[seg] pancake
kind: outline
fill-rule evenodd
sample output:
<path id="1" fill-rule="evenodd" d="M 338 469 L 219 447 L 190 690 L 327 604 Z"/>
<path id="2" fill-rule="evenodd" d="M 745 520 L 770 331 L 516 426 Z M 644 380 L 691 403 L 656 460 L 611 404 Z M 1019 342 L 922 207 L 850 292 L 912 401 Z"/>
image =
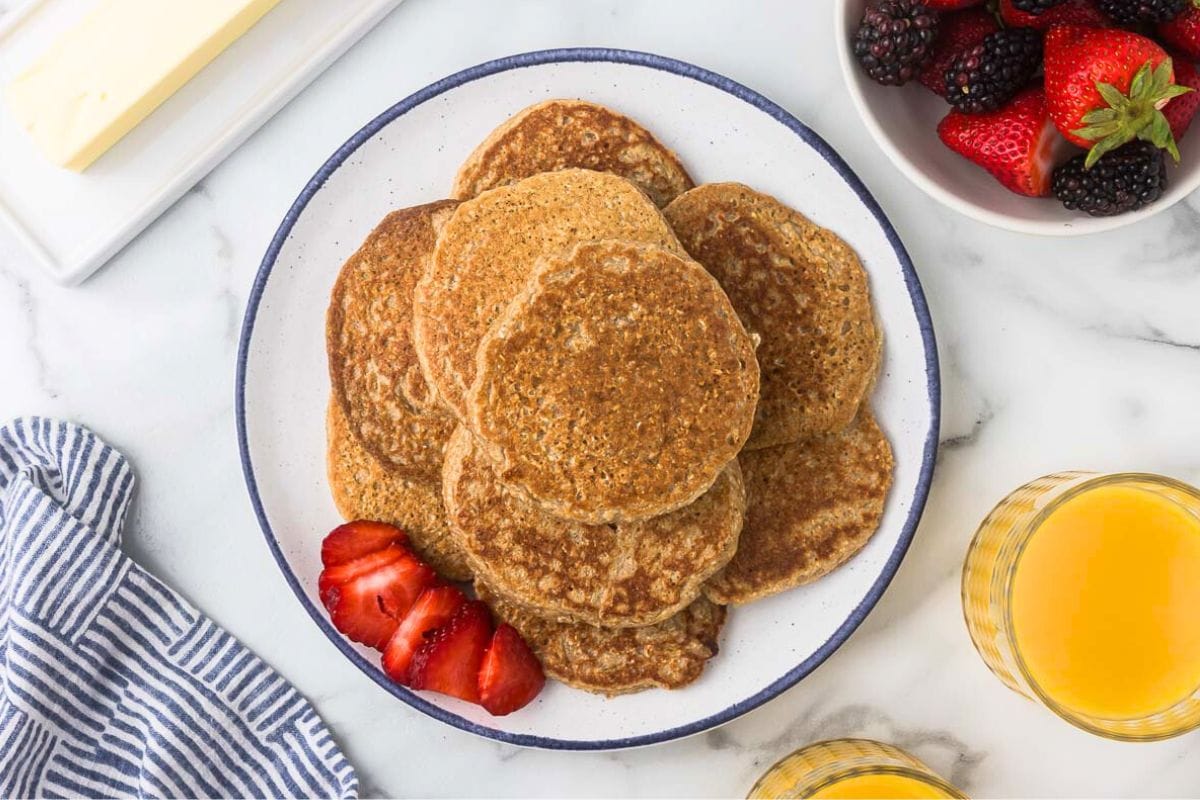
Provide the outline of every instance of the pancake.
<path id="1" fill-rule="evenodd" d="M 455 179 L 453 197 L 467 200 L 489 189 L 513 183 L 535 174 L 569 168 L 581 168 L 614 173 L 633 182 L 661 207 L 694 185 L 677 156 L 635 121 L 604 106 L 580 100 L 557 99 L 541 102 L 516 113 L 489 135 L 465 161 Z"/>
<path id="2" fill-rule="evenodd" d="M 443 448 L 455 422 L 438 404 L 423 376 L 412 345 L 412 292 L 432 253 L 435 242 L 435 226 L 449 215 L 457 204 L 453 201 L 443 201 L 389 213 L 345 264 L 335 282 L 327 315 L 327 346 L 329 369 L 334 395 L 354 432 L 370 453 L 406 477 L 439 482 Z"/>
<path id="3" fill-rule="evenodd" d="M 646 626 L 663 621 L 699 597 L 703 582 L 733 557 L 744 515 L 744 490 L 737 462 L 733 461 L 710 491 L 685 509 L 646 522 L 593 526 L 559 520 L 538 510 L 501 484 L 475 439 L 461 426 L 448 443 L 443 488 L 445 505 L 452 528 L 475 573 L 497 593 L 529 613 L 547 618 L 614 627 Z"/>
<path id="4" fill-rule="evenodd" d="M 675 689 L 694 682 L 701 674 L 705 665 L 718 651 L 718 638 L 726 617 L 726 608 L 701 598 L 663 622 L 648 627 L 616 629 L 550 621 L 530 614 L 502 600 L 478 582 L 476 592 L 488 602 L 499 619 L 510 624 L 519 631 L 541 661 L 546 674 L 570 686 L 611 696 L 657 687 Z"/>
<path id="5" fill-rule="evenodd" d="M 479 346 L 476 379 L 469 396 L 468 427 L 487 443 L 502 482 L 515 486 L 554 516 L 595 524 L 648 519 L 687 505 L 704 493 L 741 448 L 751 429 L 758 392 L 758 372 L 753 343 L 719 285 L 698 263 L 660 248 L 617 241 L 583 242 L 564 255 L 542 260 L 528 283 L 487 333 Z"/>
<path id="6" fill-rule="evenodd" d="M 494 189 L 461 204 L 443 228 L 428 271 L 417 286 L 414 320 L 415 345 L 424 373 L 442 401 L 461 419 L 466 415 L 465 396 L 475 377 L 477 351 L 485 332 L 527 281 L 533 266 L 542 255 L 555 255 L 578 242 L 614 238 L 659 245 L 683 255 L 683 251 L 660 212 L 637 187 L 620 177 L 604 173 L 569 168 L 558 172 L 539 174 L 512 185 Z"/>
<path id="7" fill-rule="evenodd" d="M 745 452 L 740 456 L 747 492 L 747 517 L 737 553 L 730 563 L 704 587 L 706 595 L 717 603 L 742 604 L 813 581 L 844 563 L 864 546 L 877 529 L 892 480 L 893 460 L 890 446 L 866 406 L 851 426 L 843 431 L 804 442 Z"/>
<path id="8" fill-rule="evenodd" d="M 877 372 L 881 349 L 870 301 L 867 276 L 855 252 L 837 236 L 772 198 L 736 183 L 703 185 L 678 197 L 664 212 L 688 252 L 714 275 L 728 295 L 748 331 L 762 337 L 757 354 L 763 376 L 754 429 L 745 447 L 757 449 L 842 430 L 853 419 Z"/>
<path id="9" fill-rule="evenodd" d="M 331 397 L 327 414 L 327 473 L 334 504 L 345 520 L 364 519 L 389 523 L 405 529 L 416 552 L 444 577 L 451 580 L 469 580 L 472 574 L 456 539 L 451 533 L 442 502 L 439 484 L 404 477 L 372 456 L 353 435 L 339 405 Z"/>

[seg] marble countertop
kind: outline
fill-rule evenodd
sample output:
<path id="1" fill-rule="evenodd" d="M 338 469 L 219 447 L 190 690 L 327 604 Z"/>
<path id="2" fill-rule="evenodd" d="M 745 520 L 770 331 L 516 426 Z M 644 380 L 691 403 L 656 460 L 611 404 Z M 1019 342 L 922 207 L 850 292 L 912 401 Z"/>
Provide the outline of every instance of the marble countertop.
<path id="1" fill-rule="evenodd" d="M 843 91 L 831 39 L 831 2 L 783 0 L 409 0 L 85 285 L 65 290 L 47 280 L 6 231 L 0 236 L 0 419 L 31 413 L 62 416 L 87 424 L 131 457 L 141 484 L 125 536 L 128 551 L 272 663 L 315 703 L 360 771 L 364 795 L 743 796 L 760 772 L 786 752 L 816 739 L 852 735 L 888 740 L 916 754 L 972 796 L 1183 796 L 1200 794 L 1199 733 L 1155 745 L 1108 742 L 1081 732 L 1006 689 L 976 657 L 962 620 L 958 584 L 963 554 L 975 527 L 996 499 L 1025 480 L 1061 468 L 1149 470 L 1200 484 L 1200 194 L 1131 229 L 1074 240 L 1039 239 L 994 230 L 944 209 L 909 184 L 870 141 Z M 498 56 L 537 48 L 602 44 L 658 52 L 719 71 L 775 99 L 831 142 L 865 181 L 896 225 L 920 273 L 936 325 L 943 371 L 942 450 L 931 496 L 913 547 L 880 604 L 850 640 L 812 675 L 768 705 L 714 731 L 678 742 L 627 752 L 582 754 L 524 750 L 476 738 L 433 721 L 391 698 L 345 660 L 312 623 L 288 589 L 264 545 L 243 486 L 233 418 L 234 359 L 244 303 L 261 256 L 284 211 L 318 165 L 359 126 L 389 104 L 449 72 Z"/>

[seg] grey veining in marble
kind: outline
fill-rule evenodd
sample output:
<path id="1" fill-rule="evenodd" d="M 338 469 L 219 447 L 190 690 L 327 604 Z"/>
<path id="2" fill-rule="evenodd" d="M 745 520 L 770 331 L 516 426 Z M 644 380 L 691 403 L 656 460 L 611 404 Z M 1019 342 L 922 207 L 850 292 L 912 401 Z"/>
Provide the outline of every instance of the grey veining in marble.
<path id="1" fill-rule="evenodd" d="M 1198 735 L 1152 745 L 1111 743 L 1079 732 L 1001 686 L 975 654 L 962 622 L 958 580 L 966 543 L 994 501 L 1026 479 L 1061 468 L 1145 469 L 1200 483 L 1200 195 L 1135 228 L 1076 240 L 1034 239 L 989 228 L 945 210 L 908 183 L 871 142 L 840 87 L 828 0 L 407 0 L 390 17 L 85 285 L 68 291 L 49 283 L 5 231 L 0 237 L 0 419 L 23 413 L 58 414 L 87 424 L 127 452 L 139 472 L 140 489 L 125 537 L 129 552 L 255 649 L 314 701 L 361 772 L 365 795 L 730 796 L 744 794 L 761 771 L 788 751 L 815 739 L 855 734 L 904 746 L 975 796 L 1183 796 L 1200 794 Z M 339 656 L 294 600 L 265 548 L 242 484 L 233 419 L 234 358 L 242 312 L 259 260 L 286 209 L 317 166 L 355 130 L 386 106 L 441 76 L 490 58 L 533 49 L 573 45 L 609 45 L 660 52 L 714 69 L 765 93 L 817 129 L 859 173 L 894 222 L 921 274 L 935 321 L 943 367 L 943 448 L 926 513 L 909 556 L 878 607 L 844 647 L 808 678 L 776 700 L 721 729 L 675 743 L 630 752 L 578 754 L 520 750 L 458 733 L 394 701 Z"/>

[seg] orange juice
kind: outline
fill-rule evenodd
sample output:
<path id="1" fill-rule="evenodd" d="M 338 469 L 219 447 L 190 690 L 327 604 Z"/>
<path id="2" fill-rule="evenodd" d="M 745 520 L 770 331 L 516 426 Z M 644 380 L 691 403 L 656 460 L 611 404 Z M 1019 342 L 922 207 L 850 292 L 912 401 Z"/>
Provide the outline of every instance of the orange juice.
<path id="1" fill-rule="evenodd" d="M 1017 648 L 1034 681 L 1053 699 L 1069 709 L 1095 717 L 1126 719 L 1154 714 L 1174 706 L 1200 687 L 1200 519 L 1172 499 L 1148 490 L 1117 484 L 1085 491 L 1061 504 L 1038 527 L 1017 562 L 1012 595 L 1012 619 Z"/>
<path id="2" fill-rule="evenodd" d="M 834 800 L 875 800 L 881 798 L 900 800 L 928 798 L 949 798 L 953 796 L 936 786 L 918 778 L 900 774 L 877 773 L 852 776 L 837 780 L 811 793 L 807 797 Z"/>
<path id="3" fill-rule="evenodd" d="M 960 793 L 914 757 L 891 745 L 864 739 L 838 739 L 814 743 L 792 753 L 779 761 L 759 779 L 748 796 L 755 800 L 786 798 L 874 799 L 879 798 L 963 798 Z"/>
<path id="4" fill-rule="evenodd" d="M 1152 740 L 1174 736 L 1200 726 L 1200 490 L 1166 477 L 1133 473 L 1104 475 L 1071 471 L 1047 476 L 1020 487 L 997 505 L 980 526 L 966 556 L 962 583 L 964 614 L 972 640 L 988 667 L 1011 688 L 1045 705 L 1071 723 L 1092 732 L 1117 739 Z"/>

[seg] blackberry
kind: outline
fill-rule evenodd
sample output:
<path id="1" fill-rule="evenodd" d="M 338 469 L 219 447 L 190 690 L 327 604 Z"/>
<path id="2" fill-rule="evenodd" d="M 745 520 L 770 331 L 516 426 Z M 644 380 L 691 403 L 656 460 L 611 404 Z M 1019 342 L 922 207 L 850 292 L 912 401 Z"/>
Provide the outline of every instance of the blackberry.
<path id="1" fill-rule="evenodd" d="M 1097 7 L 1121 25 L 1135 25 L 1141 22 L 1166 22 L 1175 18 L 1187 8 L 1192 0 L 1097 0 Z"/>
<path id="2" fill-rule="evenodd" d="M 1012 6 L 1018 10 L 1029 14 L 1038 15 L 1049 9 L 1061 4 L 1065 0 L 1011 0 Z"/>
<path id="3" fill-rule="evenodd" d="M 961 53 L 945 73 L 945 99 L 960 111 L 967 113 L 981 113 L 998 109 L 1029 83 L 1042 61 L 1042 33 L 1032 28 L 1012 28 L 991 33 L 979 44 Z"/>
<path id="4" fill-rule="evenodd" d="M 1085 155 L 1079 155 L 1054 170 L 1052 180 L 1052 191 L 1067 209 L 1083 211 L 1092 216 L 1110 216 L 1138 210 L 1158 199 L 1166 188 L 1167 180 L 1166 162 L 1162 150 L 1149 142 L 1135 140 L 1102 156 L 1089 170 L 1084 167 Z"/>
<path id="5" fill-rule="evenodd" d="M 881 0 L 867 8 L 854 38 L 853 47 L 855 56 L 871 78 L 884 85 L 903 85 L 916 76 L 924 62 L 929 58 L 938 30 L 938 15 L 919 0 Z"/>

